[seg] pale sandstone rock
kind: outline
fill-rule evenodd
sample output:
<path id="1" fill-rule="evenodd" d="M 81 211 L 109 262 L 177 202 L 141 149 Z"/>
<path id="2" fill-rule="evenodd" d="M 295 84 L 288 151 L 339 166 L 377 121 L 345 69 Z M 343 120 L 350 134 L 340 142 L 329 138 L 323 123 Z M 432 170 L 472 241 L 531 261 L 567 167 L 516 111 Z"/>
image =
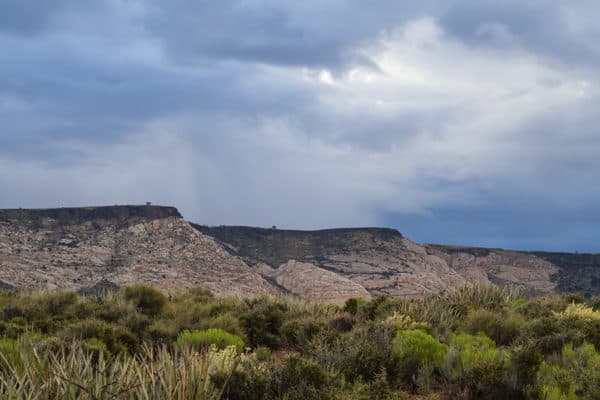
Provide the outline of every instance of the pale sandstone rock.
<path id="1" fill-rule="evenodd" d="M 75 219 L 70 221 L 64 217 L 54 218 L 41 218 L 34 212 L 29 221 L 27 211 L 15 217 L 14 213 L 0 214 L 0 279 L 18 289 L 47 289 L 92 287 L 103 279 L 122 285 L 145 283 L 167 291 L 185 287 L 200 286 L 206 287 L 219 296 L 227 295 L 250 296 L 277 292 L 274 288 L 240 259 L 228 253 L 212 238 L 202 234 L 193 228 L 178 215 L 154 218 L 136 216 L 96 218 L 92 221 Z"/>
<path id="2" fill-rule="evenodd" d="M 348 298 L 359 298 L 370 299 L 371 295 L 364 287 L 340 275 L 323 269 L 309 263 L 303 263 L 291 260 L 272 271 L 272 276 L 276 281 L 280 285 L 293 294 L 303 298 L 308 299 L 339 304 L 343 304 Z"/>

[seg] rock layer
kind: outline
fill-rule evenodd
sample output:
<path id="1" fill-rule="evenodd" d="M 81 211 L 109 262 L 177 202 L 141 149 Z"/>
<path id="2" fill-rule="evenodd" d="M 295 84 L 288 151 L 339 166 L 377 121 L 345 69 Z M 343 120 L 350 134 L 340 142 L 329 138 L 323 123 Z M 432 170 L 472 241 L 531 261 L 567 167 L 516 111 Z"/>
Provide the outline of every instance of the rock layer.
<path id="1" fill-rule="evenodd" d="M 175 208 L 150 206 L 117 206 L 113 207 L 96 207 L 43 210 L 0 210 L 0 280 L 18 289 L 47 289 L 68 288 L 77 289 L 93 287 L 103 279 L 121 286 L 139 283 L 146 283 L 165 290 L 194 286 L 204 286 L 218 295 L 235 295 L 246 296 L 275 292 L 274 288 L 239 258 L 231 255 L 211 238 L 192 228 L 179 214 Z"/>
<path id="2" fill-rule="evenodd" d="M 411 242 L 405 238 L 397 230 L 381 228 L 363 228 L 333 229 L 317 231 L 296 231 L 243 227 L 206 227 L 194 225 L 199 230 L 218 239 L 234 254 L 239 256 L 250 265 L 268 264 L 272 269 L 285 264 L 290 260 L 297 260 L 337 274 L 365 288 L 372 296 L 385 295 L 399 297 L 414 298 L 452 288 L 466 283 L 466 279 L 449 267 L 446 261 L 437 255 L 427 253 L 424 247 Z M 331 292 L 337 288 L 330 287 Z"/>
<path id="3" fill-rule="evenodd" d="M 309 263 L 303 263 L 291 260 L 276 269 L 266 272 L 264 268 L 262 271 L 275 280 L 278 286 L 293 294 L 306 299 L 332 303 L 341 304 L 350 298 L 359 298 L 370 299 L 371 295 L 364 287 L 348 279 L 343 276 L 321 268 Z"/>

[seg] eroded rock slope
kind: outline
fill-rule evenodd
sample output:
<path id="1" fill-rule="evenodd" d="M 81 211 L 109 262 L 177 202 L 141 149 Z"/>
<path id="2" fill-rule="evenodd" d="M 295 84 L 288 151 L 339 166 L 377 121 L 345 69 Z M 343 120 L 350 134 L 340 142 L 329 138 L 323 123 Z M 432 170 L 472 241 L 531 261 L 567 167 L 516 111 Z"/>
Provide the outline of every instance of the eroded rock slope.
<path id="1" fill-rule="evenodd" d="M 70 208 L 39 210 L 0 210 L 0 280 L 3 285 L 20 289 L 47 289 L 66 288 L 79 289 L 109 282 L 119 285 L 146 283 L 166 290 L 194 286 L 205 286 L 218 295 L 233 294 L 243 296 L 275 292 L 274 288 L 240 259 L 227 252 L 213 239 L 192 228 L 181 216 L 175 208 L 152 206 L 113 206 L 108 207 Z"/>
<path id="2" fill-rule="evenodd" d="M 276 270 L 293 259 L 338 274 L 362 286 L 372 295 L 387 295 L 403 297 L 419 297 L 470 282 L 490 283 L 517 288 L 526 294 L 540 294 L 556 291 L 578 292 L 588 296 L 600 295 L 600 254 L 584 254 L 527 252 L 469 247 L 417 244 L 410 241 L 393 229 L 373 228 L 334 229 L 315 231 L 299 231 L 229 226 L 210 227 L 194 225 L 200 231 L 217 239 L 233 254 L 240 256 L 250 265 L 259 266 L 265 264 Z M 299 278 L 285 280 L 289 290 L 293 292 L 295 286 L 303 284 Z"/>
<path id="3" fill-rule="evenodd" d="M 420 297 L 464 284 L 466 280 L 448 265 L 446 261 L 438 255 L 427 253 L 425 248 L 409 241 L 396 230 L 381 228 L 362 228 L 334 229 L 315 231 L 296 231 L 243 227 L 210 227 L 194 225 L 199 231 L 216 238 L 234 254 L 239 256 L 250 265 L 259 266 L 264 263 L 273 268 L 291 272 L 288 263 L 296 260 L 303 265 L 310 264 L 314 268 L 329 271 L 347 279 L 363 287 L 372 295 L 385 295 L 401 297 Z M 300 277 L 285 278 L 285 288 L 292 292 L 298 291 L 296 287 L 305 284 Z M 280 272 L 280 280 L 285 272 Z"/>

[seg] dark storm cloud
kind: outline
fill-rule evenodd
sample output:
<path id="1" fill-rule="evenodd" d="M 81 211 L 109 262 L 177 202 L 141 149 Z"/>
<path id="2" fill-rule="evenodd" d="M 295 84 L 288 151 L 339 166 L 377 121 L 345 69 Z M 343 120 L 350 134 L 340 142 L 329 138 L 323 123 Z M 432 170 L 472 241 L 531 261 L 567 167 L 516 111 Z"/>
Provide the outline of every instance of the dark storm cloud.
<path id="1" fill-rule="evenodd" d="M 600 30 L 594 19 L 600 12 L 600 6 L 598 2 L 583 0 L 568 2 L 552 2 L 537 0 L 527 1 L 511 0 L 500 2 L 489 0 L 465 0 L 454 4 L 441 18 L 442 26 L 450 33 L 471 44 L 495 47 L 522 47 L 536 52 L 543 56 L 553 57 L 557 61 L 572 64 L 596 65 L 600 60 Z"/>
<path id="2" fill-rule="evenodd" d="M 430 1 L 421 2 L 419 7 L 402 2 L 383 0 L 374 4 L 356 0 L 344 1 L 301 2 L 257 1 L 228 0 L 217 2 L 196 2 L 185 0 L 178 0 L 169 2 L 157 1 L 144 22 L 151 33 L 162 39 L 173 56 L 184 61 L 197 61 L 207 58 L 232 59 L 272 64 L 317 66 L 335 69 L 352 62 L 369 62 L 355 52 L 356 45 L 373 40 L 383 31 L 396 27 L 411 17 L 423 15 L 433 8 Z"/>
<path id="3" fill-rule="evenodd" d="M 0 3 L 0 31 L 3 31 L 21 35 L 33 35 L 39 33 L 47 27 L 51 19 L 54 14 L 76 4 L 78 1 L 70 0 L 44 1 L 25 0 L 5 0 Z"/>
<path id="4" fill-rule="evenodd" d="M 600 170 L 597 102 L 599 98 L 597 3 L 591 2 L 550 3 L 536 0 L 499 2 L 467 0 L 407 2 L 323 1 L 157 1 L 109 0 L 90 3 L 71 0 L 44 2 L 6 0 L 0 3 L 0 171 L 0 207 L 52 206 L 153 201 L 177 205 L 187 217 L 201 223 L 228 223 L 307 228 L 337 225 L 393 225 L 417 240 L 510 247 L 599 250 L 591 238 L 597 235 L 600 195 L 595 182 Z M 554 219 L 563 229 L 552 230 Z"/>

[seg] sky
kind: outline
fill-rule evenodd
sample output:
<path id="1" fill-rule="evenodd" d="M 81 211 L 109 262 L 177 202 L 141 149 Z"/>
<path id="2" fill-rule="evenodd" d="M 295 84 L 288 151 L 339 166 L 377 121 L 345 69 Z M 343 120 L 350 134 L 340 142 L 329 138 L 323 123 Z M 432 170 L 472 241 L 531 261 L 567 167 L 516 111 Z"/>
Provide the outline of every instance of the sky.
<path id="1" fill-rule="evenodd" d="M 0 208 L 56 207 L 146 203 L 175 205 L 188 220 L 209 225 L 231 224 L 303 229 L 362 226 L 389 226 L 415 241 L 522 249 L 600 252 L 600 24 L 600 2 L 590 0 L 556 1 L 423 0 L 418 2 L 339 0 L 272 1 L 242 0 L 148 0 L 56 1 L 1 0 L 0 13 Z"/>

